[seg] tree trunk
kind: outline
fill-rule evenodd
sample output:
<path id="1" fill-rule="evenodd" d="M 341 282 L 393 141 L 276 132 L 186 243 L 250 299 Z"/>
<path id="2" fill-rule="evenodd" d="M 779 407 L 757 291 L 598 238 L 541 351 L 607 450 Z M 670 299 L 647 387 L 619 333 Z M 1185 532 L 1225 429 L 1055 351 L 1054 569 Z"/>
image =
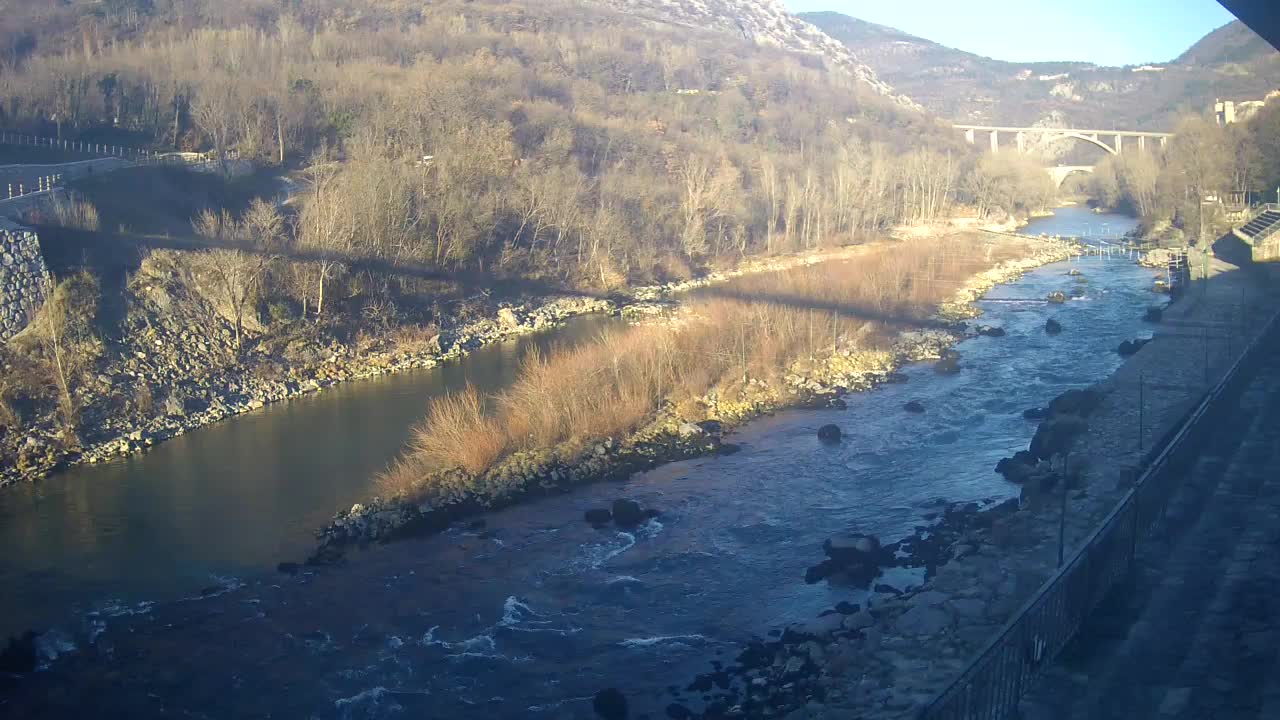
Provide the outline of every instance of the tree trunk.
<path id="1" fill-rule="evenodd" d="M 319 322 L 323 309 L 324 297 L 325 277 L 327 273 L 327 263 L 321 262 L 318 283 L 318 297 L 316 307 L 316 312 L 317 322 Z"/>
<path id="2" fill-rule="evenodd" d="M 281 112 L 279 108 L 276 109 L 276 122 L 277 136 L 279 155 L 279 164 L 283 167 L 285 160 L 285 148 Z"/>

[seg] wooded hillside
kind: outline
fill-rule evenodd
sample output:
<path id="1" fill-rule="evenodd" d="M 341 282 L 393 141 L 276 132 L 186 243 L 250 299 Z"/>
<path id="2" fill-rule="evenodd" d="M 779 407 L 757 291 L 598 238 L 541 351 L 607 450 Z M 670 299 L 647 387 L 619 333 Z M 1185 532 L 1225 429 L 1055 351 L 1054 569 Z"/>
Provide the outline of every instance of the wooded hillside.
<path id="1" fill-rule="evenodd" d="M 811 248 L 897 223 L 939 217 L 969 187 L 976 160 L 958 137 L 815 55 L 794 54 L 726 34 L 642 19 L 610 7 L 563 0 L 407 3 L 390 0 L 229 1 L 111 0 L 102 3 L 36 4 L 26 8 L 26 30 L 9 19 L 6 64 L 0 80 L 4 125 L 54 135 L 109 132 L 159 146 L 231 152 L 266 163 L 313 168 L 295 242 L 313 253 L 336 259 L 355 256 L 550 278 L 605 290 L 633 279 L 681 273 L 717 257 Z M 995 212 L 1022 210 L 1045 195 L 1038 184 L 1033 196 L 985 202 Z"/>

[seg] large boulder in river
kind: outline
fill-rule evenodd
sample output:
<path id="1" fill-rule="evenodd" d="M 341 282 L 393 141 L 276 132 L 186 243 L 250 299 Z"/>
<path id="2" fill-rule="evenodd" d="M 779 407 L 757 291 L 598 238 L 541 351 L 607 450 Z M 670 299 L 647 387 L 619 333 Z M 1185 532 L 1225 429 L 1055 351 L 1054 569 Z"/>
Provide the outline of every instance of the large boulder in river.
<path id="1" fill-rule="evenodd" d="M 904 404 L 903 408 L 906 412 L 918 414 L 925 412 L 926 408 L 919 400 L 913 400 Z"/>
<path id="2" fill-rule="evenodd" d="M 615 688 L 607 688 L 596 693 L 591 703 L 596 716 L 605 720 L 626 720 L 629 716 L 628 702 L 622 692 Z"/>
<path id="3" fill-rule="evenodd" d="M 1082 418 L 1071 415 L 1055 415 L 1040 424 L 1030 444 L 1030 452 L 1038 460 L 1046 460 L 1069 449 L 1074 439 L 1086 429 L 1087 425 Z"/>
<path id="4" fill-rule="evenodd" d="M 1052 304 L 1064 304 L 1067 300 L 1067 295 L 1063 292 L 1059 291 L 1055 291 L 1048 294 L 1047 301 Z"/>
<path id="5" fill-rule="evenodd" d="M 1003 328 L 994 326 L 979 325 L 976 329 L 977 334 L 981 336 L 992 337 L 1002 337 L 1006 335 L 1006 332 Z"/>
<path id="6" fill-rule="evenodd" d="M 611 510 L 607 508 L 595 508 L 584 511 L 584 519 L 590 524 L 597 527 L 605 525 L 612 521 L 613 517 Z"/>
<path id="7" fill-rule="evenodd" d="M 1013 457 L 1000 459 L 995 468 L 995 472 L 1002 475 L 1007 480 L 1016 484 L 1023 484 L 1035 472 L 1036 458 L 1028 451 L 1017 451 Z"/>
<path id="8" fill-rule="evenodd" d="M 635 527 L 646 521 L 649 517 L 638 503 L 632 500 L 624 498 L 619 498 L 612 503 L 612 516 L 617 525 L 624 528 Z"/>
<path id="9" fill-rule="evenodd" d="M 1025 410 L 1022 414 L 1023 418 L 1029 420 L 1042 420 L 1050 416 L 1050 410 L 1047 408 L 1032 408 Z"/>
<path id="10" fill-rule="evenodd" d="M 851 534 L 834 536 L 823 542 L 823 548 L 825 553 L 834 559 L 844 561 L 859 560 L 871 556 L 877 555 L 881 549 L 881 544 L 877 537 L 869 535 Z"/>
<path id="11" fill-rule="evenodd" d="M 817 435 L 821 442 L 829 444 L 840 443 L 842 436 L 842 432 L 839 427 L 833 424 L 828 424 L 818 428 Z"/>
<path id="12" fill-rule="evenodd" d="M 807 583 L 814 583 L 827 577 L 838 576 L 859 587 L 868 587 L 873 579 L 879 575 L 882 567 L 894 564 L 894 552 L 892 548 L 884 548 L 876 537 L 862 534 L 836 535 L 824 542 L 823 549 L 828 558 L 817 565 L 809 568 L 806 572 L 805 579 Z"/>
<path id="13" fill-rule="evenodd" d="M 1062 332 L 1062 326 L 1057 320 L 1050 318 L 1046 320 L 1044 327 L 1046 333 L 1052 335 L 1058 334 Z"/>
<path id="14" fill-rule="evenodd" d="M 943 352 L 941 357 L 934 365 L 934 369 L 938 374 L 947 375 L 952 375 L 960 373 L 959 358 L 959 353 L 953 350 L 948 349 Z"/>
<path id="15" fill-rule="evenodd" d="M 1087 389 L 1073 389 L 1064 392 L 1050 401 L 1049 410 L 1051 415 L 1073 415 L 1083 417 L 1089 415 L 1103 399 L 1103 394 L 1097 390 Z"/>

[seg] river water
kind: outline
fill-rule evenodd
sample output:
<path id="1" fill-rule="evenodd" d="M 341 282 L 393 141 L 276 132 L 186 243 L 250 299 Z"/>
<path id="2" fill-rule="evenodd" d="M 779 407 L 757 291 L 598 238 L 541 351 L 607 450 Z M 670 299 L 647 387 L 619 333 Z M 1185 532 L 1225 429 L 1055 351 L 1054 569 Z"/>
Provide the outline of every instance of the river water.
<path id="1" fill-rule="evenodd" d="M 347 565 L 292 579 L 267 573 L 277 560 L 298 558 L 311 546 L 310 530 L 369 490 L 368 477 L 393 457 L 430 397 L 469 378 L 492 389 L 507 382 L 524 347 L 586 338 L 608 319 L 585 319 L 555 333 L 481 351 L 453 366 L 334 390 L 191 434 L 138 458 L 105 467 L 79 469 L 37 485 L 0 490 L 0 579 L 7 630 L 53 626 L 45 650 L 78 648 L 20 686 L 13 705 L 66 717 L 90 700 L 114 714 L 155 715 L 159 707 L 211 717 L 408 717 L 589 718 L 589 695 L 604 686 L 620 686 L 642 707 L 660 708 L 670 700 L 666 688 L 733 656 L 740 643 L 858 596 L 847 589 L 803 582 L 804 569 L 820 560 L 822 539 L 854 529 L 894 540 L 923 523 L 938 501 L 1004 499 L 1018 490 L 991 471 L 997 460 L 1025 446 L 1035 427 L 1020 412 L 1106 376 L 1120 364 L 1115 345 L 1145 332 L 1139 317 L 1151 302 L 1150 273 L 1124 260 L 1092 258 L 1073 263 L 1089 280 L 1085 296 L 1059 306 L 1015 300 L 1078 287 L 1061 262 L 990 291 L 982 322 L 1006 328 L 1006 338 L 976 338 L 960 344 L 962 373 L 944 378 L 925 366 L 907 368 L 909 382 L 849 396 L 844 410 L 784 412 L 752 423 L 732 437 L 741 453 L 669 464 L 621 483 L 598 484 L 489 515 L 484 525 L 358 552 Z M 1025 231 L 1115 238 L 1133 225 L 1131 220 L 1068 208 Z M 581 514 L 621 496 L 633 497 L 663 514 L 635 532 L 591 529 Z M 817 443 L 815 429 L 831 421 L 845 429 L 845 442 L 829 447 Z M 1041 330 L 1047 316 L 1060 320 L 1065 332 L 1051 338 Z M 925 404 L 924 415 L 901 411 L 909 399 Z"/>

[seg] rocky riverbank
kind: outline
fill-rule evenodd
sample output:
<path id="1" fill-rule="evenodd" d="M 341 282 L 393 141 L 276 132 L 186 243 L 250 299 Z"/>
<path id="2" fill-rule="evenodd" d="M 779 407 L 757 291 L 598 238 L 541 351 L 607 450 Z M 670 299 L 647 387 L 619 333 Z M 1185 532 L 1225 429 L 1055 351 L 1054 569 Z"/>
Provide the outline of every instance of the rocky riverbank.
<path id="1" fill-rule="evenodd" d="M 1076 250 L 1071 244 L 1053 240 L 1035 240 L 1027 256 L 1000 264 L 969 279 L 938 311 L 939 329 L 902 331 L 888 351 L 869 351 L 848 340 L 831 356 L 800 361 L 788 369 L 782 389 L 748 377 L 742 394 L 729 399 L 713 392 L 700 399 L 710 421 L 690 423 L 669 405 L 640 430 L 621 440 L 605 438 L 568 447 L 516 453 L 477 477 L 459 469 L 441 472 L 429 479 L 434 494 L 428 501 L 378 497 L 338 514 L 330 525 L 320 532 L 320 547 L 312 561 L 331 561 L 340 555 L 343 547 L 356 543 L 387 540 L 410 533 L 439 529 L 468 514 L 504 506 L 532 495 L 558 492 L 574 485 L 623 476 L 669 461 L 733 449 L 724 439 L 724 432 L 764 414 L 787 408 L 828 406 L 840 402 L 840 395 L 899 380 L 898 369 L 907 363 L 940 359 L 948 372 L 956 363 L 950 346 L 971 331 L 959 320 L 977 315 L 973 302 L 992 286 L 1015 279 L 1035 267 L 1069 258 Z"/>
<path id="2" fill-rule="evenodd" d="M 847 585 L 862 601 L 840 603 L 816 619 L 787 629 L 775 639 L 752 644 L 731 665 L 695 679 L 667 710 L 670 717 L 741 718 L 911 718 L 948 685 L 1057 568 L 1061 494 L 1066 491 L 1065 553 L 1070 556 L 1127 491 L 1146 452 L 1181 420 L 1207 387 L 1219 377 L 1275 309 L 1275 300 L 1239 272 L 1220 278 L 1199 299 L 1181 299 L 1164 312 L 1165 322 L 1214 324 L 1235 335 L 1233 342 L 1213 345 L 1207 355 L 1185 351 L 1187 336 L 1174 329 L 1156 335 L 1110 378 L 1089 389 L 1069 391 L 1053 401 L 1028 450 L 1009 460 L 1026 466 L 1019 500 L 982 508 L 971 505 L 945 507 L 936 523 L 918 528 L 912 537 L 886 546 L 855 533 L 831 538 L 807 579 Z M 919 581 L 888 580 L 883 570 L 902 566 L 925 568 Z M 1045 458 L 1069 452 L 1069 472 Z M 1260 319 L 1246 328 L 1232 322 L 1243 314 Z M 1150 391 L 1156 377 L 1163 391 Z"/>
<path id="3" fill-rule="evenodd" d="M 177 281 L 173 257 L 160 252 L 147 260 L 126 289 L 120 329 L 105 339 L 100 364 L 73 393 L 80 412 L 79 435 L 70 443 L 51 407 L 26 413 L 39 416 L 26 421 L 18 433 L 0 426 L 0 485 L 40 479 L 75 464 L 104 462 L 145 451 L 156 444 L 219 421 L 346 382 L 439 365 L 487 345 L 519 335 L 550 329 L 577 315 L 626 311 L 629 316 L 644 316 L 674 294 L 754 273 L 772 272 L 855 256 L 867 246 L 853 247 L 746 261 L 734 270 L 713 272 L 687 281 L 638 288 L 612 298 L 571 295 L 532 297 L 512 302 L 478 296 L 447 317 L 442 326 L 427 329 L 392 325 L 344 340 L 304 322 L 276 337 L 265 337 L 243 353 L 236 353 L 233 325 L 201 298 L 193 297 Z"/>

